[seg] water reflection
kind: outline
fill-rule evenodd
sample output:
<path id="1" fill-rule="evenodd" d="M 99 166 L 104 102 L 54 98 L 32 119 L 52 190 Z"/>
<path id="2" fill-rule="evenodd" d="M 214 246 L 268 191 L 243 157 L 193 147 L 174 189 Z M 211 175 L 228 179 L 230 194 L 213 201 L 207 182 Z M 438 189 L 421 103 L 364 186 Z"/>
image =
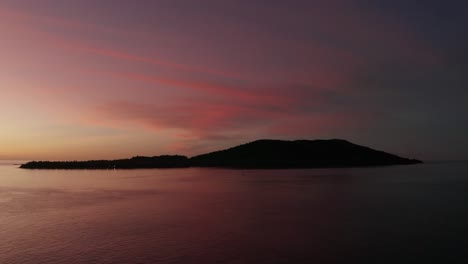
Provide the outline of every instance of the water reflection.
<path id="1" fill-rule="evenodd" d="M 379 263 L 403 262 L 407 260 L 434 261 L 441 257 L 446 261 L 463 259 L 467 232 L 464 227 L 468 216 L 466 207 L 468 182 L 466 165 L 436 165 L 349 169 L 291 170 L 243 170 L 197 169 L 105 171 L 34 171 L 22 170 L 10 165 L 0 166 L 0 263 L 269 263 L 348 263 L 353 261 Z"/>

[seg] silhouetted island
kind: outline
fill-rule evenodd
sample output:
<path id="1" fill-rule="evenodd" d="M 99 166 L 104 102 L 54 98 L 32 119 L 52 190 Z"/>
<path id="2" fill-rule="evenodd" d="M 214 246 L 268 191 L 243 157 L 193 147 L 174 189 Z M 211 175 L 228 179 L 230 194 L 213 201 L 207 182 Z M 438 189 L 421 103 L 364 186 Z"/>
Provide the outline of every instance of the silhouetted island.
<path id="1" fill-rule="evenodd" d="M 174 155 L 175 156 L 163 155 L 165 156 L 145 157 L 139 156 L 128 159 L 108 160 L 75 161 L 34 161 L 21 165 L 20 168 L 31 169 L 126 169 L 149 168 L 186 168 L 190 166 L 189 160 L 186 156 Z"/>
<path id="2" fill-rule="evenodd" d="M 334 139 L 330 140 L 298 140 L 294 141 L 272 140 L 259 140 L 224 150 L 218 151 L 189 158 L 178 155 L 173 156 L 139 157 L 134 157 L 130 159 L 110 160 L 76 161 L 55 162 L 45 161 L 34 161 L 19 166 L 26 169 L 124 169 L 147 168 L 172 168 L 205 167 L 252 168 L 322 168 L 400 165 L 423 163 L 418 160 L 405 158 L 351 143 L 345 140 Z"/>

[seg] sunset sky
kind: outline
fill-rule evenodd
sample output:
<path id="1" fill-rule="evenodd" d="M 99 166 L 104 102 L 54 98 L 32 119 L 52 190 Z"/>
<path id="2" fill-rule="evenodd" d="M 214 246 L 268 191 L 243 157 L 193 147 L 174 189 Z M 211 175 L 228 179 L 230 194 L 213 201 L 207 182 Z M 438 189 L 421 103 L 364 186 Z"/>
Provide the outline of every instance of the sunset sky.
<path id="1" fill-rule="evenodd" d="M 439 1 L 265 0 L 98 0 L 0 0 L 0 159 L 78 159 L 123 158 L 138 155 L 181 154 L 189 156 L 236 145 L 260 138 L 297 139 L 339 138 L 410 157 L 425 159 L 468 159 L 468 5 L 466 1 Z"/>

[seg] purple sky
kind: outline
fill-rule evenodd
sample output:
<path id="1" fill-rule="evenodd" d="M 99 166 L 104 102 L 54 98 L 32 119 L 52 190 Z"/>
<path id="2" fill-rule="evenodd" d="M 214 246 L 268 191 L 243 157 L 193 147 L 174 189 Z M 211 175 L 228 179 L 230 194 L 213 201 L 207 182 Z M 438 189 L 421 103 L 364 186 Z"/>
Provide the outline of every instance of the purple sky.
<path id="1" fill-rule="evenodd" d="M 468 159 L 468 5 L 461 1 L 377 1 L 328 0 L 308 1 L 243 0 L 231 1 L 207 0 L 196 1 L 186 0 L 111 0 L 90 1 L 52 0 L 1 0 L 0 5 L 0 59 L 0 123 L 0 159 L 74 159 L 119 158 L 137 155 L 181 154 L 192 155 L 228 147 L 260 138 L 293 139 L 341 138 L 398 154 L 423 159 Z"/>

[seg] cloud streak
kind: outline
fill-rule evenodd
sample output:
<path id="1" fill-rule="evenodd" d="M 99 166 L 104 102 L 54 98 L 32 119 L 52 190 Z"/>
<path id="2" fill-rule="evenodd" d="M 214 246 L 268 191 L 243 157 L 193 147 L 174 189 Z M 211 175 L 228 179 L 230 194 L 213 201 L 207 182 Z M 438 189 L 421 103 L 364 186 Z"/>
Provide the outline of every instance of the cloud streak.
<path id="1" fill-rule="evenodd" d="M 25 32 L 43 36 L 50 44 L 67 50 L 71 50 L 77 52 L 83 52 L 100 56 L 136 63 L 142 63 L 155 66 L 160 66 L 182 71 L 234 79 L 242 79 L 241 75 L 237 73 L 229 72 L 197 66 L 172 61 L 162 60 L 145 56 L 141 56 L 122 51 L 115 49 L 98 47 L 80 40 L 75 37 L 71 39 L 41 29 L 40 24 L 43 23 L 55 26 L 63 27 L 69 29 L 84 29 L 94 31 L 111 33 L 125 37 L 129 32 L 96 25 L 97 24 L 86 23 L 42 16 L 37 16 L 26 13 L 5 9 L 0 7 L 0 15 L 5 18 L 9 19 L 13 19 L 13 21 L 26 22 L 21 24 L 16 28 Z M 143 38 L 147 38 L 145 35 Z"/>

